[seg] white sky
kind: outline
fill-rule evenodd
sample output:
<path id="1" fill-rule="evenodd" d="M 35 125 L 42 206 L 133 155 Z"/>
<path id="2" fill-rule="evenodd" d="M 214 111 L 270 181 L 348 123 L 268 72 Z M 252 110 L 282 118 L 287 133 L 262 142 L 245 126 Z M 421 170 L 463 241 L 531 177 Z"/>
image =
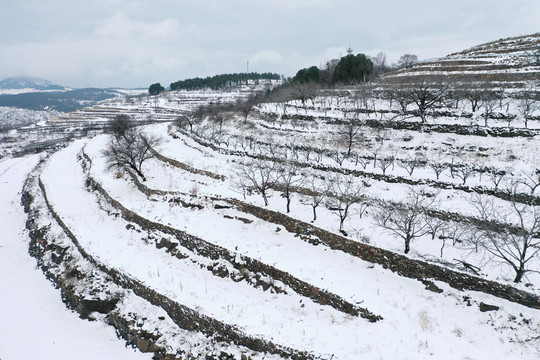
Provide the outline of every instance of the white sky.
<path id="1" fill-rule="evenodd" d="M 417 54 L 420 59 L 443 56 L 481 43 L 506 37 L 540 32 L 540 0 L 406 0 L 264 0 L 89 0 L 81 1 L 55 0 L 0 0 L 0 78 L 22 75 L 40 77 L 59 84 L 75 87 L 147 87 L 156 81 L 167 87 L 171 82 L 191 77 L 245 71 L 249 60 L 249 71 L 272 72 L 293 76 L 299 68 L 323 64 L 328 60 L 346 54 L 346 48 L 351 46 L 355 53 L 361 52 L 373 56 L 383 50 L 393 63 L 404 53 Z"/>

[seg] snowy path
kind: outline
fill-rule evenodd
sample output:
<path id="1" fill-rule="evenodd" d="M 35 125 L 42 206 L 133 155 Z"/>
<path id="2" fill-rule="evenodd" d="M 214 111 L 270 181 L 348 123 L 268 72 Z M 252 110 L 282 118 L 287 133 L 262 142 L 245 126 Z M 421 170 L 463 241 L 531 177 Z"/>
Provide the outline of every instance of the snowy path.
<path id="1" fill-rule="evenodd" d="M 0 256 L 0 359 L 5 360 L 38 359 L 43 360 L 65 360 L 70 359 L 93 360 L 120 359 L 151 359 L 150 355 L 140 353 L 125 347 L 124 341 L 117 338 L 113 328 L 98 322 L 90 322 L 79 318 L 77 314 L 66 309 L 60 298 L 60 294 L 36 267 L 36 261 L 28 255 L 28 238 L 24 229 L 26 217 L 20 204 L 20 192 L 26 176 L 37 163 L 40 155 L 34 155 L 19 159 L 7 159 L 0 161 Z"/>

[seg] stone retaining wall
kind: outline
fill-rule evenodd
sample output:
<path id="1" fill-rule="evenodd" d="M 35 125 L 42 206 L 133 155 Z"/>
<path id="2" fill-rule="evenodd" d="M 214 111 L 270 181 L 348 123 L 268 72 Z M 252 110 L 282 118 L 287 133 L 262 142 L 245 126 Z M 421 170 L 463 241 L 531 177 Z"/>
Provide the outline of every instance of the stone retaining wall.
<path id="1" fill-rule="evenodd" d="M 141 342 L 153 343 L 154 360 L 164 360 L 166 355 L 165 349 L 155 345 L 152 335 L 141 331 L 124 318 L 122 314 L 114 310 L 118 301 L 124 295 L 118 292 L 112 296 L 105 294 L 103 299 L 100 295 L 105 291 L 101 288 L 110 288 L 104 276 L 98 275 L 97 280 L 95 274 L 96 270 L 89 270 L 86 266 L 84 272 L 79 267 L 77 256 L 70 246 L 62 246 L 56 243 L 50 232 L 50 226 L 42 226 L 38 225 L 42 210 L 36 207 L 35 200 L 31 189 L 37 181 L 36 167 L 26 179 L 21 196 L 21 202 L 28 217 L 26 224 L 30 239 L 29 248 L 29 254 L 36 259 L 38 266 L 49 280 L 60 290 L 62 300 L 67 306 L 80 314 L 81 318 L 87 318 L 91 313 L 96 311 L 103 314 L 107 314 L 105 321 L 114 326 L 118 335 L 135 348 Z M 93 299 L 88 299 L 86 295 L 81 294 L 74 284 L 78 284 L 84 280 L 85 293 L 90 292 L 94 294 Z M 170 359 L 176 359 L 176 356 L 168 355 Z"/>
<path id="2" fill-rule="evenodd" d="M 233 267 L 241 272 L 247 270 L 257 274 L 262 274 L 279 281 L 288 286 L 300 295 L 305 296 L 322 305 L 328 305 L 338 310 L 354 316 L 360 316 L 372 322 L 382 319 L 380 316 L 373 314 L 368 310 L 354 305 L 340 297 L 325 290 L 316 287 L 295 277 L 288 273 L 249 257 L 242 255 L 237 255 L 222 247 L 218 246 L 174 228 L 159 223 L 153 222 L 124 207 L 122 204 L 110 196 L 96 180 L 89 176 L 87 177 L 87 186 L 104 197 L 107 202 L 121 213 L 122 217 L 128 221 L 135 223 L 146 229 L 159 231 L 173 236 L 179 241 L 180 245 L 196 253 L 213 260 L 217 260 L 222 259 L 230 263 Z M 154 191 L 147 188 L 139 182 L 139 186 L 144 189 L 143 193 L 150 194 Z"/>
<path id="3" fill-rule="evenodd" d="M 449 269 L 422 261 L 409 258 L 403 255 L 369 245 L 354 241 L 295 219 L 283 214 L 259 207 L 234 199 L 226 199 L 229 203 L 235 206 L 241 211 L 248 213 L 270 222 L 284 226 L 290 232 L 298 234 L 304 241 L 313 242 L 313 237 L 317 238 L 319 242 L 335 250 L 339 250 L 373 263 L 378 264 L 402 276 L 425 281 L 431 279 L 442 281 L 459 290 L 466 290 L 479 291 L 533 308 L 540 309 L 540 300 L 538 296 L 506 285 Z"/>
<path id="4" fill-rule="evenodd" d="M 163 295 L 149 288 L 142 283 L 121 273 L 118 271 L 107 266 L 96 259 L 87 252 L 80 244 L 75 236 L 58 215 L 48 200 L 45 188 L 40 179 L 39 185 L 49 212 L 73 243 L 82 256 L 94 266 L 111 277 L 114 282 L 123 288 L 131 290 L 138 296 L 146 300 L 150 303 L 163 309 L 178 326 L 189 331 L 199 331 L 213 338 L 217 341 L 231 342 L 237 345 L 244 346 L 254 351 L 271 353 L 288 358 L 303 360 L 311 359 L 315 358 L 311 354 L 275 344 L 270 341 L 248 336 L 235 327 L 201 314 L 200 313 L 174 301 Z"/>
<path id="5" fill-rule="evenodd" d="M 235 205 L 239 210 L 256 216 L 264 220 L 285 226 L 288 231 L 296 233 L 308 242 L 312 242 L 310 234 L 317 236 L 322 243 L 334 249 L 338 249 L 371 262 L 379 264 L 403 276 L 422 280 L 426 277 L 442 281 L 457 289 L 480 291 L 533 308 L 540 308 L 540 300 L 538 296 L 512 287 L 466 274 L 425 262 L 408 258 L 405 256 L 365 244 L 356 242 L 306 223 L 297 220 L 280 213 L 261 208 L 235 199 L 227 199 L 230 203 Z M 428 215 L 449 220 L 467 222 L 482 227 L 502 226 L 500 224 L 483 222 L 477 219 L 463 216 L 435 211 L 428 211 Z M 513 227 L 506 226 L 511 231 L 517 231 Z"/>

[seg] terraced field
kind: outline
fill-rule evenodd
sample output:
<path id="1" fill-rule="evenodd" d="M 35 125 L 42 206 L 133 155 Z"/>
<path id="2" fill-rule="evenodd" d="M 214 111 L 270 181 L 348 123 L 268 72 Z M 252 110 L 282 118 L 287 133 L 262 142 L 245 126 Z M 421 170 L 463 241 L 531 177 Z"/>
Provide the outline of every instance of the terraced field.
<path id="1" fill-rule="evenodd" d="M 511 88 L 515 87 L 520 88 L 524 81 L 538 80 L 540 73 L 540 33 L 503 39 L 476 46 L 460 52 L 451 54 L 443 58 L 423 61 L 409 68 L 398 70 L 388 78 L 388 82 L 413 81 L 423 78 L 430 79 L 443 77 L 464 83 L 485 82 L 495 86 L 505 86 Z"/>
<path id="2" fill-rule="evenodd" d="M 319 161 L 276 150 L 272 154 L 259 150 L 269 144 L 262 141 L 245 150 L 205 140 L 168 124 L 148 126 L 144 131 L 162 136 L 162 143 L 154 149 L 157 156 L 144 164 L 147 181 L 142 182 L 132 172 L 108 171 L 102 152 L 110 138 L 106 134 L 87 140 L 80 140 L 53 155 L 30 175 L 23 198 L 36 223 L 29 223 L 35 241 L 34 250 L 46 271 L 66 289 L 65 298 L 86 316 L 103 320 L 115 326 L 120 335 L 143 351 L 153 352 L 160 358 L 211 356 L 218 358 L 322 358 L 326 359 L 383 358 L 392 354 L 401 358 L 458 357 L 492 354 L 494 358 L 518 354 L 523 358 L 535 358 L 538 348 L 538 299 L 533 292 L 536 286 L 515 288 L 503 279 L 510 276 L 506 269 L 489 267 L 481 278 L 457 270 L 450 260 L 462 254 L 459 246 L 448 246 L 440 257 L 440 239 L 427 237 L 416 239 L 410 256 L 402 256 L 402 244 L 376 227 L 370 214 L 377 204 L 402 201 L 408 187 L 421 186 L 424 195 L 438 192 L 444 200 L 432 211 L 457 217 L 459 222 L 475 216 L 463 205 L 469 192 L 442 185 L 450 176 L 424 184 L 424 171 L 403 185 L 400 176 L 381 174 L 376 167 L 356 171 L 349 158 L 340 168 L 325 153 Z M 266 161 L 284 161 L 285 155 L 319 176 L 351 176 L 356 183 L 368 182 L 363 203 L 369 208 L 360 216 L 361 204 L 355 204 L 341 234 L 338 230 L 338 220 L 330 207 L 318 207 L 318 219 L 312 223 L 311 195 L 305 184 L 294 188 L 290 213 L 286 215 L 280 187 L 272 189 L 267 208 L 258 194 L 242 193 L 238 187 L 238 162 L 267 156 Z M 229 124 L 224 133 L 234 134 L 238 128 L 247 136 L 263 129 L 264 121 L 252 128 L 241 128 L 241 119 Z M 492 195 L 501 207 L 508 206 L 504 199 Z M 483 313 L 493 305 L 497 310 Z M 404 340 L 389 344 L 391 338 Z"/>
<path id="3" fill-rule="evenodd" d="M 540 169 L 536 155 L 540 150 L 540 115 L 538 107 L 524 115 L 520 110 L 523 93 L 503 91 L 491 113 L 462 99 L 451 98 L 420 117 L 413 104 L 386 97 L 382 85 L 321 90 L 305 101 L 268 97 L 244 114 L 218 105 L 198 117 L 194 110 L 213 101 L 239 104 L 250 92 L 171 92 L 159 96 L 116 100 L 57 119 L 57 124 L 98 123 L 120 114 L 129 114 L 134 121 L 149 120 L 162 122 L 129 130 L 147 140 L 141 168 L 111 161 L 110 146 L 126 135 L 104 134 L 77 140 L 42 160 L 27 179 L 22 195 L 31 240 L 30 251 L 46 275 L 61 289 L 64 301 L 84 318 L 109 323 L 128 344 L 158 359 L 190 359 L 537 359 L 540 352 L 540 242 Z M 449 66 L 475 66 L 467 54 L 484 63 L 495 51 L 486 44 L 447 61 Z M 526 46 L 513 39 L 497 44 L 501 54 L 511 56 Z M 537 46 L 536 34 L 523 40 Z"/>

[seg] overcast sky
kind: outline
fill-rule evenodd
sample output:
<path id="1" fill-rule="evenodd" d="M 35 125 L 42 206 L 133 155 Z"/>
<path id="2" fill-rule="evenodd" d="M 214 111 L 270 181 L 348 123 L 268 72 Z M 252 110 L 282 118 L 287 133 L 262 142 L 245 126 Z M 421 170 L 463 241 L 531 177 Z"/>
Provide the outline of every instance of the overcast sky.
<path id="1" fill-rule="evenodd" d="M 74 87 L 147 87 L 156 81 L 167 87 L 171 82 L 197 76 L 201 77 L 223 73 L 245 71 L 249 60 L 249 71 L 270 72 L 291 76 L 300 68 L 323 64 L 346 53 L 347 48 L 373 56 L 383 50 L 392 63 L 405 53 L 417 54 L 420 59 L 439 57 L 485 42 L 506 37 L 540 32 L 540 0 L 335 0 L 140 0 L 0 0 L 0 78 L 23 75 L 43 78 L 59 84 Z"/>

